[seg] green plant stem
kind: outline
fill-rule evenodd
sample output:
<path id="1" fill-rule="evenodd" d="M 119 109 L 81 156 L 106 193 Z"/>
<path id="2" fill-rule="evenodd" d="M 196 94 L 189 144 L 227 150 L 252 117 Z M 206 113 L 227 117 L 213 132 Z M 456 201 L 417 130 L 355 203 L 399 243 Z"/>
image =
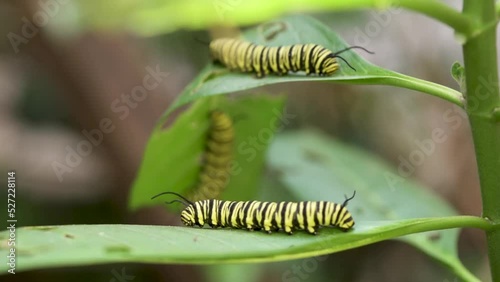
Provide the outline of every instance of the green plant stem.
<path id="1" fill-rule="evenodd" d="M 428 94 L 448 101 L 464 109 L 464 99 L 462 93 L 448 87 L 436 83 L 393 72 L 391 74 L 385 77 L 381 76 L 374 77 L 373 79 L 369 78 L 365 78 L 357 80 L 336 80 L 335 83 L 340 83 L 356 81 L 357 84 L 378 85 L 390 85 L 413 90 Z"/>
<path id="2" fill-rule="evenodd" d="M 445 4 L 439 1 L 431 0 L 397 0 L 399 1 L 394 1 L 402 7 L 421 13 L 440 21 L 446 24 L 451 27 L 457 32 L 467 35 L 471 32 L 473 26 L 470 18 Z"/>
<path id="3" fill-rule="evenodd" d="M 413 225 L 408 225 L 404 231 L 405 234 L 411 234 L 421 232 L 454 228 L 476 228 L 488 231 L 496 230 L 500 230 L 500 226 L 494 225 L 490 222 L 479 217 L 473 216 L 448 216 L 450 217 L 428 218 L 423 218 L 421 222 L 417 222 L 418 218 Z"/>
<path id="4" fill-rule="evenodd" d="M 468 106 L 466 108 L 471 126 L 475 149 L 481 187 L 481 193 L 483 204 L 483 217 L 496 225 L 500 224 L 500 175 L 499 171 L 500 165 L 500 126 L 493 116 L 495 109 L 500 106 L 496 46 L 496 28 L 489 28 L 473 38 L 469 39 L 463 48 L 466 77 L 467 101 Z M 496 20 L 495 5 L 494 0 L 464 0 L 464 13 L 479 20 L 484 25 Z M 490 264 L 493 281 L 500 281 L 500 232 L 497 228 L 486 232 Z"/>

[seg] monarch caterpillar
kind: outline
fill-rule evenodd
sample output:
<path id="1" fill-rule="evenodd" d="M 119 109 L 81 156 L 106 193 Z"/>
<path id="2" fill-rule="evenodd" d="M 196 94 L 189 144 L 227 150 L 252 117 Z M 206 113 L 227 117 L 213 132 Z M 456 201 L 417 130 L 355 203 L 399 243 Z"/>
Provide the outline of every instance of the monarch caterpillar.
<path id="1" fill-rule="evenodd" d="M 186 207 L 181 213 L 181 221 L 187 226 L 192 226 L 196 225 L 202 227 L 207 223 L 213 228 L 222 227 L 229 227 L 241 229 L 245 228 L 249 230 L 260 230 L 262 229 L 268 233 L 282 229 L 287 233 L 291 235 L 294 230 L 306 230 L 308 233 L 316 235 L 320 226 L 335 226 L 346 232 L 353 227 L 355 223 L 350 213 L 346 207 L 348 203 L 355 195 L 355 190 L 353 194 L 350 198 L 346 198 L 343 204 L 323 201 L 281 202 L 237 201 L 227 201 L 211 199 L 193 202 L 174 192 L 164 192 L 152 197 L 152 199 L 165 194 L 172 194 L 177 196 L 183 200 L 177 199 L 166 203 L 180 202 Z"/>
<path id="2" fill-rule="evenodd" d="M 211 129 L 209 135 L 205 157 L 205 163 L 199 178 L 199 183 L 190 193 L 188 197 L 193 201 L 216 198 L 226 186 L 229 179 L 229 165 L 233 158 L 233 145 L 234 133 L 233 124 L 230 116 L 220 110 L 216 110 L 210 114 L 211 120 Z"/>
<path id="3" fill-rule="evenodd" d="M 340 66 L 335 58 L 340 58 L 351 68 L 355 70 L 346 60 L 338 55 L 353 48 L 359 48 L 373 55 L 373 53 L 360 46 L 352 46 L 341 50 L 334 53 L 320 45 L 314 44 L 300 44 L 276 47 L 269 47 L 255 44 L 237 39 L 221 38 L 212 41 L 209 46 L 212 57 L 216 62 L 220 62 L 229 69 L 244 72 L 255 72 L 257 77 L 262 77 L 267 74 L 272 73 L 283 75 L 289 72 L 305 71 L 307 74 L 314 73 L 318 75 L 331 76 Z"/>

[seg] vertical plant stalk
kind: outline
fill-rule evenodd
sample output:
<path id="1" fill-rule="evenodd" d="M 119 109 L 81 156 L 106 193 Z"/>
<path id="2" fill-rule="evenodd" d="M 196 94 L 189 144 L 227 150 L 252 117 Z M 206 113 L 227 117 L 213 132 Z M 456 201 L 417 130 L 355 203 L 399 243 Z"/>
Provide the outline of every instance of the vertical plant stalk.
<path id="1" fill-rule="evenodd" d="M 481 193 L 483 204 L 483 217 L 487 219 L 496 225 L 500 225 L 500 124 L 495 120 L 493 112 L 500 106 L 497 61 L 496 40 L 496 25 L 484 30 L 466 42 L 463 47 L 466 77 L 467 103 L 466 107 L 472 131 L 481 186 Z M 478 22 L 478 30 L 496 20 L 495 1 L 491 0 L 464 0 L 463 12 Z M 493 281 L 500 281 L 500 228 L 495 228 L 486 232 L 488 248 L 488 253 Z"/>

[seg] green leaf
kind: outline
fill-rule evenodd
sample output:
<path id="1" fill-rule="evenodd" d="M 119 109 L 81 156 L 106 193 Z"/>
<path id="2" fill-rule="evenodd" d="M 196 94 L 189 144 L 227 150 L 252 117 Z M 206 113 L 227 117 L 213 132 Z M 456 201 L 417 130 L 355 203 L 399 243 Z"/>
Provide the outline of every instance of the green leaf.
<path id="1" fill-rule="evenodd" d="M 479 217 L 462 217 L 414 219 L 399 221 L 358 221 L 357 226 L 353 231 L 345 233 L 332 228 L 323 228 L 317 237 L 299 231 L 292 236 L 282 233 L 267 234 L 262 232 L 249 232 L 244 230 L 226 229 L 205 229 L 186 227 L 133 225 L 80 225 L 25 227 L 17 228 L 16 233 L 17 247 L 16 254 L 17 262 L 16 273 L 29 270 L 53 267 L 76 266 L 122 262 L 189 264 L 208 264 L 279 261 L 328 254 L 377 242 L 397 236 L 440 228 L 451 228 L 463 226 L 487 227 L 488 223 Z M 0 256 L 4 258 L 8 255 L 9 231 L 1 231 L 0 236 Z M 0 272 L 5 274 L 8 265 L 3 262 Z"/>
<path id="2" fill-rule="evenodd" d="M 81 14 L 81 22 L 88 26 L 100 28 L 116 28 L 132 30 L 141 35 L 150 36 L 171 32 L 180 28 L 204 29 L 214 25 L 229 24 L 254 24 L 277 16 L 288 11 L 304 11 L 305 7 L 309 11 L 322 11 L 326 8 L 334 10 L 348 10 L 373 7 L 380 9 L 390 8 L 391 1 L 385 0 L 360 0 L 352 1 L 334 0 L 326 1 L 322 0 L 318 1 L 297 0 L 292 2 L 276 0 L 272 2 L 261 0 L 252 1 L 234 0 L 198 0 L 176 1 L 168 0 L 146 1 L 133 1 L 111 0 L 106 1 L 92 0 L 82 0 L 76 2 Z"/>
<path id="3" fill-rule="evenodd" d="M 340 68 L 333 76 L 321 77 L 313 75 L 307 76 L 303 73 L 291 73 L 285 76 L 270 75 L 260 79 L 249 73 L 230 72 L 221 66 L 211 65 L 207 66 L 199 75 L 183 92 L 177 102 L 176 107 L 185 104 L 201 97 L 230 93 L 276 83 L 306 81 L 316 81 L 355 84 L 392 85 L 415 90 L 444 99 L 462 107 L 462 94 L 455 90 L 438 84 L 401 74 L 375 66 L 364 59 L 354 51 L 349 51 L 341 54 L 343 58 L 351 64 L 356 70 L 350 68 L 340 59 Z M 307 43 L 319 44 L 333 51 L 349 47 L 339 36 L 328 27 L 309 17 L 303 16 L 288 16 L 258 26 L 245 32 L 243 37 L 248 41 L 269 46 L 274 46 Z M 272 34 L 272 39 L 266 40 Z"/>
<path id="4" fill-rule="evenodd" d="M 455 62 L 452 66 L 451 70 L 451 74 L 452 76 L 458 84 L 460 88 L 461 92 L 461 93 L 465 94 L 466 89 L 465 80 L 465 69 L 459 62 Z"/>
<path id="5" fill-rule="evenodd" d="M 279 124 L 281 114 L 284 104 L 284 97 L 254 96 L 230 100 L 225 97 L 217 97 L 209 99 L 200 99 L 187 110 L 178 116 L 172 126 L 166 129 L 162 128 L 165 119 L 159 122 L 148 143 L 143 161 L 140 170 L 133 187 L 129 204 L 132 209 L 147 206 L 156 205 L 165 201 L 164 199 L 151 200 L 151 196 L 167 191 L 177 192 L 182 194 L 196 186 L 201 168 L 201 161 L 206 143 L 206 137 L 210 126 L 209 121 L 209 112 L 217 108 L 223 110 L 235 119 L 234 162 L 230 180 L 222 198 L 237 200 L 250 199 L 254 197 L 263 167 L 266 148 L 273 138 L 274 132 Z"/>
<path id="6" fill-rule="evenodd" d="M 235 24 L 246 25 L 252 24 L 273 18 L 282 14 L 292 12 L 317 11 L 324 12 L 329 10 L 338 11 L 373 8 L 381 10 L 391 7 L 404 8 L 418 12 L 440 21 L 452 27 L 458 34 L 465 36 L 471 33 L 472 21 L 455 9 L 437 0 L 352 0 L 348 1 L 342 0 L 296 0 L 292 1 L 278 0 L 271 1 L 261 0 L 248 1 L 238 0 L 194 0 L 176 1 L 170 0 L 136 1 L 110 0 L 106 1 L 92 0 L 81 0 L 75 3 L 78 3 L 80 16 L 79 20 L 87 25 L 100 27 L 126 29 L 132 30 L 139 34 L 150 36 L 173 31 L 181 28 L 204 29 L 213 26 L 229 25 L 234 26 Z"/>
<path id="7" fill-rule="evenodd" d="M 295 196 L 295 200 L 327 200 L 341 203 L 344 195 L 351 195 L 356 189 L 356 197 L 350 201 L 348 207 L 356 221 L 368 222 L 382 220 L 400 220 L 412 218 L 448 216 L 456 215 L 453 209 L 445 202 L 429 192 L 425 188 L 417 186 L 408 179 L 393 173 L 391 168 L 376 158 L 360 150 L 341 143 L 314 131 L 304 130 L 298 132 L 283 134 L 278 137 L 272 145 L 269 152 L 269 166 L 274 177 Z M 458 230 L 448 230 L 429 233 L 414 234 L 399 239 L 411 244 L 438 260 L 451 269 L 458 275 L 466 277 L 468 272 L 459 261 L 456 248 L 458 235 Z M 410 174 L 413 165 L 408 161 L 404 173 Z M 433 151 L 435 144 L 431 143 L 425 145 L 429 151 Z"/>
<path id="8" fill-rule="evenodd" d="M 460 86 L 461 82 L 465 79 L 465 68 L 460 64 L 461 63 L 457 61 L 453 63 L 451 70 L 452 77 L 459 83 Z"/>

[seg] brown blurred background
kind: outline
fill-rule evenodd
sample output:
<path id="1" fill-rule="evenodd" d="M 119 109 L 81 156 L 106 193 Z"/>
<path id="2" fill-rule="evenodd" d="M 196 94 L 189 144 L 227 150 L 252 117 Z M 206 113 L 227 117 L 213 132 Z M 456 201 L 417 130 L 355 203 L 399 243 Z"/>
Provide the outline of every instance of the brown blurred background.
<path id="1" fill-rule="evenodd" d="M 10 32 L 21 33 L 24 17 L 31 18 L 37 7 L 35 1 L 0 1 L 0 32 L 4 41 L 0 42 L 0 164 L 2 171 L 16 169 L 18 177 L 18 216 L 21 225 L 124 223 L 147 224 L 178 224 L 176 216 L 166 214 L 161 208 L 144 210 L 131 214 L 125 209 L 128 193 L 140 163 L 145 146 L 156 120 L 188 83 L 209 60 L 208 48 L 196 42 L 195 38 L 208 38 L 207 31 L 179 31 L 151 38 L 139 38 L 124 32 L 83 31 L 75 27 L 49 25 L 39 29 L 28 42 L 13 46 L 7 36 Z M 289 94 L 288 109 L 299 116 L 291 127 L 315 126 L 349 143 L 362 147 L 398 166 L 400 156 L 406 158 L 416 148 L 415 141 L 430 138 L 434 128 L 442 128 L 449 136 L 445 143 L 437 145 L 435 153 L 428 156 L 409 178 L 422 183 L 450 202 L 462 214 L 480 215 L 481 206 L 474 154 L 468 121 L 456 107 L 439 99 L 404 89 L 380 86 L 355 86 L 309 83 L 266 87 L 269 92 Z M 377 53 L 373 56 L 364 56 L 373 64 L 458 89 L 450 74 L 451 63 L 461 59 L 461 51 L 452 30 L 425 17 L 396 9 L 377 12 L 371 11 L 314 15 L 340 34 L 348 43 L 361 45 Z M 305 281 L 334 281 L 329 273 L 333 270 L 344 273 L 337 281 L 455 281 L 454 277 L 441 266 L 410 246 L 390 241 L 333 255 L 318 263 L 319 267 Z M 111 281 L 113 269 L 119 271 L 124 267 L 136 281 L 208 281 L 201 267 L 189 266 L 128 264 L 32 271 L 9 277 L 10 281 Z M 108 117 L 116 127 L 113 132 L 103 135 L 102 144 L 92 147 L 92 152 L 59 178 L 54 171 L 55 162 L 65 163 L 68 147 L 75 148 L 84 137 L 83 131 L 90 132 Z M 464 230 L 459 241 L 460 256 L 466 265 L 485 280 L 489 275 L 484 237 L 480 231 Z M 169 74 L 140 102 L 127 104 L 126 99 L 134 87 L 142 84 L 148 69 L 158 68 Z M 257 281 L 282 281 L 284 271 L 305 260 L 258 265 Z M 453 110 L 455 119 L 452 123 L 442 114 Z M 117 105 L 128 108 L 117 110 Z"/>

